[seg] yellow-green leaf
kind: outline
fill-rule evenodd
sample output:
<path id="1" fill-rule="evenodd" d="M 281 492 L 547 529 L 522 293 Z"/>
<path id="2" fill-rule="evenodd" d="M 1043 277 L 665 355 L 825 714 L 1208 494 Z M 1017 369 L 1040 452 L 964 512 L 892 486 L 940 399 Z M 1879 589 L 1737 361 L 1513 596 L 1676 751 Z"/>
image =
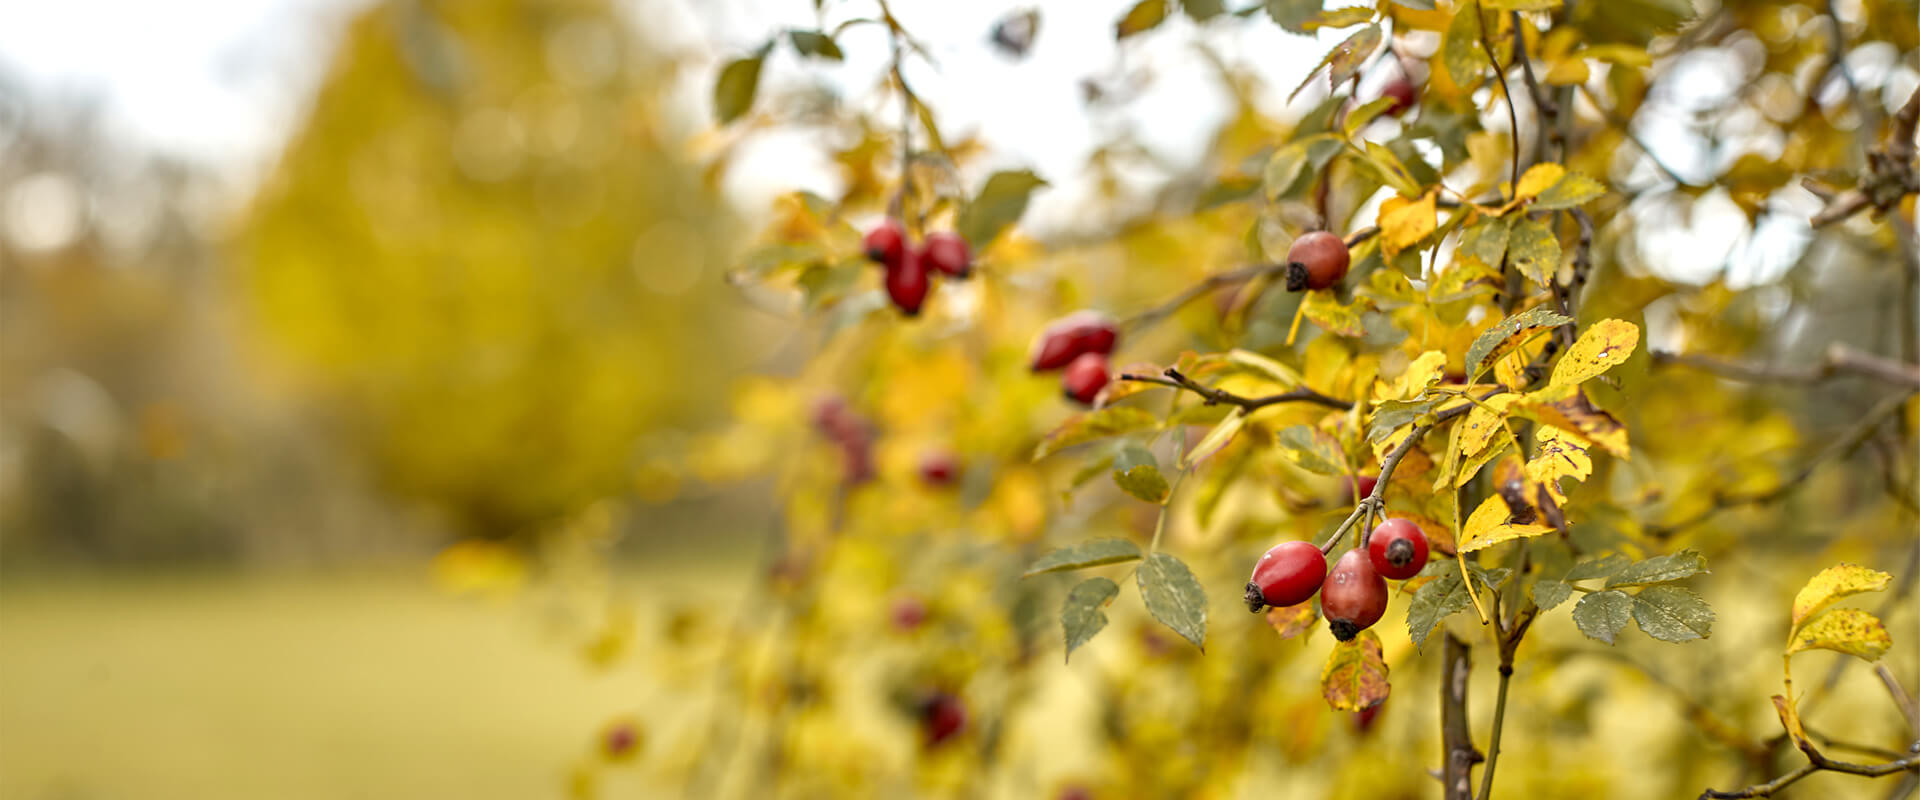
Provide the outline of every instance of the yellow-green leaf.
<path id="1" fill-rule="evenodd" d="M 1535 197 L 1561 180 L 1565 173 L 1564 167 L 1554 163 L 1540 163 L 1529 168 L 1522 176 L 1518 185 L 1515 189 L 1515 199 L 1523 199 Z"/>
<path id="2" fill-rule="evenodd" d="M 764 48 L 761 54 L 729 62 L 721 71 L 715 83 L 713 94 L 714 113 L 718 124 L 725 125 L 742 116 L 751 107 L 756 93 L 764 58 Z"/>
<path id="3" fill-rule="evenodd" d="M 1033 173 L 1025 170 L 1000 171 L 990 176 L 980 191 L 961 211 L 956 221 L 957 230 L 976 251 L 983 249 L 1006 228 L 1017 222 L 1026 209 L 1031 193 L 1048 184 Z"/>
<path id="4" fill-rule="evenodd" d="M 1191 448 L 1181 459 L 1180 465 L 1184 470 L 1203 460 L 1226 445 L 1245 423 L 1247 415 L 1237 408 L 1218 424 L 1198 443 Z"/>
<path id="5" fill-rule="evenodd" d="M 1405 197 L 1417 197 L 1423 192 L 1422 188 L 1402 162 L 1388 148 L 1372 141 L 1365 141 L 1364 158 L 1359 163 L 1365 164 L 1372 168 L 1381 181 Z"/>
<path id="6" fill-rule="evenodd" d="M 1510 353 L 1532 338 L 1558 326 L 1573 323 L 1572 319 L 1556 312 L 1546 306 L 1538 306 L 1507 318 L 1480 334 L 1469 348 L 1466 365 L 1470 378 L 1477 378 L 1489 362 Z"/>
<path id="7" fill-rule="evenodd" d="M 1576 207 L 1599 197 L 1606 193 L 1605 187 L 1596 180 L 1577 173 L 1567 173 L 1551 186 L 1537 195 L 1532 207 L 1536 210 L 1558 210 Z M 1573 61 L 1584 67 L 1584 62 Z"/>
<path id="8" fill-rule="evenodd" d="M 1563 356 L 1555 366 L 1552 379 L 1552 384 L 1567 385 L 1577 384 L 1599 375 L 1630 358 L 1638 342 L 1639 330 L 1633 323 L 1617 319 L 1607 319 L 1590 326 Z"/>
<path id="9" fill-rule="evenodd" d="M 1339 443 L 1331 436 L 1305 424 L 1282 429 L 1276 437 L 1276 444 L 1282 456 L 1292 463 L 1311 472 L 1324 475 L 1337 475 L 1345 472 Z"/>
<path id="10" fill-rule="evenodd" d="M 1332 289 L 1309 290 L 1302 301 L 1302 312 L 1307 318 L 1326 331 L 1341 336 L 1358 337 L 1365 333 L 1361 315 L 1365 309 L 1365 300 L 1357 298 L 1351 304 L 1341 304 Z"/>
<path id="11" fill-rule="evenodd" d="M 1315 135 L 1291 142 L 1279 148 L 1268 161 L 1263 172 L 1263 190 L 1270 199 L 1283 199 L 1303 190 L 1307 182 L 1300 179 L 1323 168 L 1330 159 L 1346 146 L 1336 135 L 1328 133 Z"/>
<path id="12" fill-rule="evenodd" d="M 1789 655 L 1811 649 L 1824 649 L 1849 654 L 1871 662 L 1880 659 L 1891 646 L 1891 639 L 1881 620 L 1866 611 L 1849 608 L 1831 608 L 1815 616 L 1799 628 L 1792 638 L 1785 653 Z"/>
<path id="13" fill-rule="evenodd" d="M 1826 569 L 1815 576 L 1798 592 L 1793 603 L 1791 620 L 1793 629 L 1797 631 L 1806 620 L 1843 597 L 1870 591 L 1883 591 L 1891 580 L 1891 574 L 1856 565 L 1843 563 Z"/>
<path id="14" fill-rule="evenodd" d="M 1514 224 L 1509 236 L 1507 257 L 1509 262 L 1531 281 L 1540 286 L 1547 286 L 1553 275 L 1559 268 L 1562 252 L 1561 245 L 1545 220 L 1523 219 Z"/>
<path id="15" fill-rule="evenodd" d="M 1459 2 L 1444 37 L 1442 48 L 1443 63 L 1453 82 L 1463 89 L 1471 89 L 1478 84 L 1482 70 L 1487 63 L 1480 45 L 1481 22 L 1478 15 L 1478 6 L 1471 2 Z"/>
<path id="16" fill-rule="evenodd" d="M 1168 15 L 1171 0 L 1142 0 L 1128 11 L 1116 24 L 1116 39 L 1123 39 L 1151 29 L 1162 23 Z"/>
<path id="17" fill-rule="evenodd" d="M 1331 707 L 1337 710 L 1359 711 L 1384 701 L 1389 693 L 1388 672 L 1379 638 L 1372 630 L 1363 630 L 1352 639 L 1336 644 L 1321 675 L 1323 695 Z"/>
<path id="18" fill-rule="evenodd" d="M 1459 423 L 1460 435 L 1458 442 L 1458 452 L 1463 456 L 1472 456 L 1480 453 L 1505 431 L 1506 411 L 1519 397 L 1511 394 L 1499 394 L 1482 401 Z"/>
<path id="19" fill-rule="evenodd" d="M 1470 552 L 1513 539 L 1536 536 L 1554 532 L 1553 527 L 1537 524 L 1514 524 L 1509 521 L 1511 514 L 1510 507 L 1500 495 L 1494 494 L 1488 497 L 1470 516 L 1465 524 L 1458 550 L 1462 552 Z"/>

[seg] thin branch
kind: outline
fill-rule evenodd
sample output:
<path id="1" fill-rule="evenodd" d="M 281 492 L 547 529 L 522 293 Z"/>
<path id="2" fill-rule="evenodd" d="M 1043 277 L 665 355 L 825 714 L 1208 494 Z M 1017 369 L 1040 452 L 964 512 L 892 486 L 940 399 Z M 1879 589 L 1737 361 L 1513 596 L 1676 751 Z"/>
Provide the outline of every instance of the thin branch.
<path id="1" fill-rule="evenodd" d="M 1531 159 L 1537 161 L 1544 150 L 1545 140 L 1550 128 L 1546 121 L 1557 116 L 1558 109 L 1539 83 L 1531 66 L 1531 60 L 1526 53 L 1522 15 L 1518 10 L 1509 12 L 1512 30 L 1513 60 L 1521 66 L 1529 97 L 1535 108 L 1536 120 Z"/>
<path id="2" fill-rule="evenodd" d="M 1512 183 L 1516 192 L 1520 178 L 1519 129 L 1512 93 L 1506 77 L 1506 69 L 1500 65 L 1487 33 L 1481 6 L 1478 0 L 1474 0 L 1474 11 L 1480 34 L 1480 44 L 1495 72 L 1505 98 L 1510 122 L 1511 159 Z"/>
<path id="3" fill-rule="evenodd" d="M 1442 677 L 1440 685 L 1443 743 L 1441 780 L 1444 800 L 1472 800 L 1471 771 L 1474 764 L 1481 762 L 1483 758 L 1473 745 L 1466 708 L 1467 694 L 1471 670 L 1470 650 L 1466 644 L 1450 633 L 1446 635 Z"/>
<path id="4" fill-rule="evenodd" d="M 1263 277 L 1285 273 L 1289 266 L 1286 262 L 1250 266 L 1208 276 L 1162 303 L 1133 315 L 1121 321 L 1120 325 L 1129 331 L 1152 326 L 1194 301 L 1219 288 L 1240 284 Z M 1378 226 L 1370 226 L 1354 232 L 1345 239 L 1347 247 L 1352 248 L 1379 233 Z"/>
<path id="5" fill-rule="evenodd" d="M 1384 495 L 1394 473 L 1402 459 L 1427 432 L 1441 423 L 1467 413 L 1474 405 L 1470 403 L 1450 408 L 1436 414 L 1433 423 L 1414 426 L 1405 438 L 1384 458 L 1372 493 L 1359 501 L 1354 511 L 1320 548 L 1323 553 L 1330 553 L 1351 529 L 1364 515 L 1369 516 L 1376 513 L 1384 516 L 1385 504 Z M 1372 531 L 1367 529 L 1362 532 L 1362 547 Z"/>
<path id="6" fill-rule="evenodd" d="M 1889 669 L 1883 664 L 1877 664 L 1875 671 L 1909 725 L 1910 733 L 1916 740 L 1920 740 L 1920 705 L 1916 705 L 1914 697 L 1906 691 Z"/>
<path id="7" fill-rule="evenodd" d="M 1708 789 L 1699 794 L 1700 800 L 1708 800 L 1712 798 L 1744 798 L 1767 797 L 1807 776 L 1820 771 L 1829 771 L 1866 777 L 1880 777 L 1909 771 L 1920 770 L 1920 756 L 1913 756 L 1903 759 L 1876 764 L 1860 764 L 1833 760 L 1809 748 L 1805 748 L 1810 762 L 1769 782 L 1734 791 L 1724 792 Z"/>
<path id="8" fill-rule="evenodd" d="M 1844 374 L 1870 377 L 1892 385 L 1912 389 L 1920 389 L 1920 365 L 1907 364 L 1836 343 L 1829 347 L 1821 361 L 1805 366 L 1764 365 L 1725 361 L 1703 356 L 1659 351 L 1652 352 L 1654 363 L 1687 365 L 1733 379 L 1751 382 L 1819 383 Z"/>
<path id="9" fill-rule="evenodd" d="M 1483 800 L 1490 800 L 1494 777 L 1499 756 L 1510 680 L 1513 672 L 1514 655 L 1521 640 L 1537 615 L 1537 608 L 1529 601 L 1525 609 L 1517 615 L 1514 623 L 1500 641 L 1499 684 L 1486 761 L 1479 798 Z"/>
<path id="10" fill-rule="evenodd" d="M 1694 516 L 1670 525 L 1651 525 L 1646 528 L 1647 534 L 1657 538 L 1668 538 L 1680 531 L 1698 524 L 1724 510 L 1740 506 L 1763 504 L 1779 499 L 1802 485 L 1820 465 L 1829 460 L 1850 453 L 1863 444 L 1878 426 L 1899 411 L 1917 391 L 1888 397 L 1864 416 L 1847 434 L 1831 442 L 1804 465 L 1799 472 L 1784 480 L 1772 489 L 1761 492 L 1714 492 L 1712 505 Z"/>
<path id="11" fill-rule="evenodd" d="M 1203 397 L 1206 405 L 1228 404 L 1240 407 L 1248 413 L 1267 406 L 1291 402 L 1307 402 L 1339 410 L 1349 410 L 1353 406 L 1349 402 L 1324 395 L 1303 385 L 1282 393 L 1257 397 L 1247 397 L 1198 383 L 1174 368 L 1167 368 L 1161 377 L 1124 373 L 1118 376 L 1120 380 L 1158 384 L 1190 391 Z"/>

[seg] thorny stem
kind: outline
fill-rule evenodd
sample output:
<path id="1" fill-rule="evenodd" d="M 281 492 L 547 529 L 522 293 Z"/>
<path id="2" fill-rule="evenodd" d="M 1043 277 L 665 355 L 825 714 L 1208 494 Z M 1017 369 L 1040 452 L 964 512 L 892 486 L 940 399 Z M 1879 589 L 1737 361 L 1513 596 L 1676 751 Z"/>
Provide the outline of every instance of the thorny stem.
<path id="1" fill-rule="evenodd" d="M 1473 765 L 1484 759 L 1473 745 L 1466 708 L 1467 692 L 1471 670 L 1470 648 L 1449 632 L 1446 636 L 1440 690 L 1443 743 L 1441 780 L 1444 800 L 1472 800 L 1471 771 Z"/>
<path id="2" fill-rule="evenodd" d="M 1888 397 L 1867 413 L 1847 434 L 1831 442 L 1804 465 L 1800 471 L 1786 479 L 1772 489 L 1761 492 L 1714 492 L 1712 505 L 1693 516 L 1673 524 L 1648 526 L 1645 533 L 1656 538 L 1668 538 L 1685 529 L 1701 523 L 1724 510 L 1740 506 L 1763 504 L 1779 499 L 1803 484 L 1821 464 L 1831 459 L 1851 452 L 1863 444 L 1878 426 L 1901 409 L 1906 401 L 1920 391 L 1916 390 Z"/>

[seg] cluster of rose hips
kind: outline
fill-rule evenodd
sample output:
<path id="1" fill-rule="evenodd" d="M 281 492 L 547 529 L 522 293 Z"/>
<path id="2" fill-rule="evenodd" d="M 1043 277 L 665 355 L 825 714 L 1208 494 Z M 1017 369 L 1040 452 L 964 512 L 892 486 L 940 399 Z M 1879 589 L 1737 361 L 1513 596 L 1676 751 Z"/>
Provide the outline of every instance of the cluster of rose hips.
<path id="1" fill-rule="evenodd" d="M 1091 405 L 1110 379 L 1110 356 L 1117 342 L 1118 325 L 1112 318 L 1094 311 L 1079 311 L 1061 318 L 1048 325 L 1036 340 L 1031 353 L 1030 367 L 1034 373 L 1061 369 L 1063 390 L 1067 397 L 1082 404 Z"/>
<path id="2" fill-rule="evenodd" d="M 1416 576 L 1428 561 L 1428 541 L 1415 523 L 1394 517 L 1376 526 L 1363 545 L 1347 551 L 1328 572 L 1325 555 L 1318 546 L 1306 541 L 1287 541 L 1270 549 L 1256 565 L 1244 596 L 1251 611 L 1257 612 L 1266 606 L 1284 607 L 1304 603 L 1319 593 L 1321 610 L 1337 640 L 1346 641 L 1380 620 L 1389 601 L 1385 579 L 1404 580 Z"/>
<path id="3" fill-rule="evenodd" d="M 881 265 L 885 270 L 884 284 L 890 300 L 906 316 L 917 316 L 931 288 L 933 271 L 938 271 L 957 279 L 965 279 L 970 275 L 972 263 L 969 245 L 963 237 L 953 232 L 932 232 L 917 246 L 911 246 L 905 227 L 896 219 L 889 218 L 867 232 L 863 241 L 864 252 L 867 258 Z"/>

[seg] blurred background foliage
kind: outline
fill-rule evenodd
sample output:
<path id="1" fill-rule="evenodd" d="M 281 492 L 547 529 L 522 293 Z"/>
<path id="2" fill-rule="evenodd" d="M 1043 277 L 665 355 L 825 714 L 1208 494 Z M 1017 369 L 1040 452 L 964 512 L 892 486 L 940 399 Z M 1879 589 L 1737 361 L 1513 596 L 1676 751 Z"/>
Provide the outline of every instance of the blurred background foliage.
<path id="1" fill-rule="evenodd" d="M 1433 796 L 1436 671 L 1399 630 L 1407 599 L 1397 595 L 1382 626 L 1396 691 L 1375 724 L 1326 708 L 1317 681 L 1327 637 L 1281 642 L 1228 591 L 1272 541 L 1315 536 L 1346 510 L 1339 486 L 1239 443 L 1186 483 L 1166 533 L 1208 587 L 1216 621 L 1204 656 L 1123 601 L 1104 637 L 1061 665 L 1056 608 L 1067 582 L 1019 575 L 1046 548 L 1102 534 L 1147 541 L 1158 512 L 1109 486 L 1100 453 L 1034 462 L 1034 445 L 1073 412 L 1026 364 L 1030 335 L 1067 309 L 1141 312 L 1214 273 L 1277 258 L 1318 213 L 1308 202 L 1263 200 L 1260 174 L 1275 145 L 1330 118 L 1318 86 L 1293 106 L 1244 62 L 1262 55 L 1202 41 L 1200 32 L 1267 23 L 1179 2 L 1076 85 L 1095 142 L 1085 164 L 1010 164 L 972 130 L 916 127 L 915 228 L 946 229 L 994 169 L 1032 167 L 1046 182 L 1024 222 L 983 247 L 976 281 L 940 285 L 925 318 L 907 323 L 887 308 L 857 242 L 899 182 L 898 108 L 877 69 L 848 93 L 821 76 L 848 63 L 794 53 L 771 28 L 710 48 L 734 59 L 774 36 L 759 99 L 730 130 L 712 130 L 699 105 L 721 63 L 650 39 L 648 6 L 586 0 L 388 0 L 351 15 L 304 117 L 259 185 L 242 187 L 114 138 L 86 106 L 0 83 L 0 796 L 775 796 L 1229 797 L 1279 792 L 1342 797 Z M 1833 77 L 1825 4 L 1631 1 L 1632 12 L 1576 2 L 1567 28 L 1531 38 L 1534 53 L 1594 70 L 1567 166 L 1607 182 L 1582 318 L 1637 321 L 1651 348 L 1810 364 L 1833 342 L 1913 360 L 1899 333 L 1896 225 L 1862 219 L 1814 232 L 1806 175 L 1845 185 L 1863 169 L 1861 144 L 1920 82 L 1914 2 L 1837 3 L 1858 104 Z M 1791 767 L 1768 706 L 1786 601 L 1816 565 L 1847 558 L 1910 577 L 1913 521 L 1882 489 L 1914 485 L 1914 456 L 1892 432 L 1825 468 L 1784 503 L 1733 510 L 1666 542 L 1643 529 L 1698 514 L 1716 493 L 1770 488 L 1872 405 L 1865 383 L 1746 386 L 1639 357 L 1619 369 L 1623 397 L 1604 402 L 1634 433 L 1635 461 L 1606 464 L 1575 496 L 1606 510 L 1575 531 L 1582 545 L 1651 554 L 1687 545 L 1707 552 L 1715 574 L 1695 582 L 1721 615 L 1712 639 L 1680 648 L 1642 638 L 1603 653 L 1563 619 L 1536 632 L 1516 695 L 1500 796 L 1669 796 Z M 1258 290 L 1217 292 L 1124 342 L 1119 366 L 1241 346 L 1298 363 L 1318 387 L 1405 368 L 1393 341 L 1288 336 L 1298 296 Z M 1399 47 L 1425 94 L 1407 129 L 1433 141 L 1464 185 L 1498 186 L 1509 154 L 1499 93 L 1432 74 L 1440 38 L 1417 18 Z M 754 165 L 755 143 L 798 131 L 833 177 L 813 192 L 737 209 L 723 188 Z M 1155 136 L 1152 97 L 1207 86 L 1229 108 L 1193 159 L 1170 157 Z M 1837 679 L 1818 720 L 1832 734 L 1880 742 L 1896 735 L 1876 683 L 1858 667 Z M 840 403 L 872 439 L 872 476 L 850 481 L 849 453 L 815 429 L 822 403 Z M 1335 218 L 1371 221 L 1382 181 L 1344 167 L 1327 203 Z M 1920 619 L 1909 601 L 1890 612 L 1896 672 L 1914 676 Z M 940 698 L 960 700 L 968 722 L 954 738 L 930 742 L 921 714 Z M 1893 785 L 1826 775 L 1804 795 L 1882 797 Z M 965 34 L 1021 64 L 1012 3 L 1002 25 Z M 869 26 L 845 33 L 846 62 L 868 64 L 884 46 Z M 933 454 L 959 465 L 953 487 L 927 486 L 920 467 Z M 820 27 L 874 10 L 851 0 L 820 12 Z M 1219 416 L 1202 409 L 1178 428 L 1196 440 Z M 927 91 L 924 126 L 959 92 Z M 1198 71 L 1168 67 L 1172 49 L 1198 51 Z M 1313 422 L 1310 409 L 1283 408 L 1271 426 Z M 1041 47 L 1065 11 L 1040 8 Z M 1473 726 L 1483 732 L 1491 701 L 1478 685 Z M 1136 5 L 1110 2 L 1102 27 Z"/>

